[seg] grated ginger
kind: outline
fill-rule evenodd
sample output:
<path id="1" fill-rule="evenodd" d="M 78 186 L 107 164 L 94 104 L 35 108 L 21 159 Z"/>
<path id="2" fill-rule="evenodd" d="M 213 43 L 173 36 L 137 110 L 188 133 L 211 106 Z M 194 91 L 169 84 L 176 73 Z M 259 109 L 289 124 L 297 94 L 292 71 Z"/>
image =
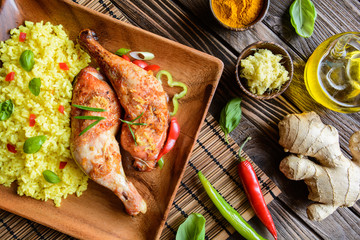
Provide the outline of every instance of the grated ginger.
<path id="1" fill-rule="evenodd" d="M 289 80 L 288 72 L 285 68 L 280 62 L 283 56 L 279 54 L 275 55 L 269 50 L 265 49 L 258 49 L 254 55 L 251 55 L 241 61 L 241 65 L 242 69 L 240 76 L 246 78 L 249 89 L 252 93 L 259 95 L 263 95 L 267 91 L 278 91 L 285 82 Z"/>

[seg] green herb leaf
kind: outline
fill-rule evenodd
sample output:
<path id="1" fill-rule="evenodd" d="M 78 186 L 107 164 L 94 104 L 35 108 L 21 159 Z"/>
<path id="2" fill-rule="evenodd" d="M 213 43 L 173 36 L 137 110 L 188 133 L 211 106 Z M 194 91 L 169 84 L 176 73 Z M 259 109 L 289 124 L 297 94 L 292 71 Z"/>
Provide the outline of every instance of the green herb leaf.
<path id="1" fill-rule="evenodd" d="M 40 93 L 41 83 L 41 79 L 39 78 L 33 78 L 29 83 L 28 88 L 29 86 L 29 89 L 33 95 L 38 96 Z"/>
<path id="2" fill-rule="evenodd" d="M 188 217 L 179 227 L 176 236 L 176 240 L 204 240 L 205 238 L 205 223 L 206 221 L 204 217 L 200 214 L 196 213 L 191 213 Z"/>
<path id="3" fill-rule="evenodd" d="M 127 124 L 129 128 L 131 134 L 134 140 L 136 147 L 137 145 L 137 143 L 135 135 L 131 127 L 131 125 L 141 125 L 143 126 L 148 124 L 144 123 L 136 123 L 134 122 L 143 116 L 141 115 L 143 115 L 145 111 L 143 112 L 137 117 L 133 120 L 132 121 L 128 121 L 120 119 L 121 122 L 122 120 L 122 122 Z"/>
<path id="4" fill-rule="evenodd" d="M 85 128 L 79 135 L 80 137 L 82 135 L 93 127 L 101 121 L 101 120 L 102 119 L 98 120 L 92 123 Z"/>
<path id="5" fill-rule="evenodd" d="M 144 123 L 135 123 L 131 121 L 128 121 L 120 119 L 120 121 L 129 125 L 140 125 L 145 126 L 148 124 Z"/>
<path id="6" fill-rule="evenodd" d="M 12 114 L 14 110 L 14 106 L 11 99 L 9 100 L 7 100 L 1 103 L 0 104 L 0 121 L 3 121 L 9 119 Z"/>
<path id="7" fill-rule="evenodd" d="M 133 120 L 130 122 L 134 122 L 142 117 L 145 111 L 143 112 L 137 117 Z"/>
<path id="8" fill-rule="evenodd" d="M 220 119 L 219 123 L 222 130 L 225 134 L 225 138 L 228 143 L 228 134 L 234 130 L 239 124 L 241 119 L 241 115 L 242 113 L 240 103 L 241 105 L 241 98 L 235 98 L 230 101 L 227 104 L 222 110 L 221 112 Z"/>
<path id="9" fill-rule="evenodd" d="M 42 135 L 41 136 L 37 136 L 29 138 L 26 140 L 23 146 L 23 151 L 28 154 L 32 154 L 38 152 L 41 148 L 44 142 L 46 141 L 47 137 Z"/>
<path id="10" fill-rule="evenodd" d="M 55 173 L 50 170 L 45 170 L 44 172 L 43 170 L 43 174 L 42 172 L 44 178 L 47 182 L 55 184 L 60 182 L 61 180 Z"/>
<path id="11" fill-rule="evenodd" d="M 164 164 L 164 160 L 162 156 L 157 163 L 160 169 L 162 169 Z"/>
<path id="12" fill-rule="evenodd" d="M 20 62 L 20 64 L 24 70 L 29 71 L 27 72 L 31 71 L 35 63 L 34 58 L 34 53 L 30 50 L 25 50 L 21 55 L 19 60 Z"/>
<path id="13" fill-rule="evenodd" d="M 104 112 L 108 111 L 106 109 L 98 108 L 90 107 L 79 105 L 77 105 L 73 104 L 72 106 L 77 108 L 79 109 L 91 111 L 96 112 Z"/>
<path id="14" fill-rule="evenodd" d="M 73 118 L 77 119 L 88 120 L 102 120 L 106 119 L 106 117 L 96 116 L 76 116 Z"/>
<path id="15" fill-rule="evenodd" d="M 314 28 L 315 20 L 317 16 L 316 10 L 311 0 L 295 0 L 290 7 L 291 24 L 295 29 L 298 35 L 303 36 L 301 37 L 307 38 L 311 36 L 313 32 Z"/>
<path id="16" fill-rule="evenodd" d="M 119 49 L 115 52 L 116 55 L 121 56 L 128 54 L 131 50 L 132 49 L 121 48 Z"/>
<path id="17" fill-rule="evenodd" d="M 131 125 L 128 125 L 130 132 L 134 140 L 135 144 L 136 147 L 137 145 L 137 143 L 135 135 L 131 127 Z"/>

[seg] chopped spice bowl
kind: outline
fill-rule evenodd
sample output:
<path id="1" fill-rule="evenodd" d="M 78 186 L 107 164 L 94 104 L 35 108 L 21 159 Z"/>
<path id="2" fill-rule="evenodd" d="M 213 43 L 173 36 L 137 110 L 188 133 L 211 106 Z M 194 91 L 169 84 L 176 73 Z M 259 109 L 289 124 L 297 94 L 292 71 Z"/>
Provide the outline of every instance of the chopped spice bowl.
<path id="1" fill-rule="evenodd" d="M 244 31 L 253 27 L 257 23 L 261 21 L 265 16 L 269 8 L 270 0 L 210 0 L 210 8 L 213 15 L 216 20 L 223 26 L 228 29 L 238 31 Z"/>
<path id="2" fill-rule="evenodd" d="M 248 46 L 241 52 L 236 65 L 236 79 L 239 84 L 241 89 L 248 95 L 257 99 L 261 100 L 265 100 L 277 97 L 281 94 L 287 89 L 291 82 L 293 74 L 293 63 L 291 57 L 287 51 L 282 47 L 277 44 L 269 42 L 260 41 L 252 44 Z M 281 55 L 282 57 L 280 61 L 280 67 L 283 67 L 288 72 L 287 79 L 280 87 L 271 91 L 266 91 L 262 94 L 257 94 L 251 91 L 246 78 L 242 77 L 244 68 L 241 65 L 241 61 L 251 55 L 253 55 L 258 52 L 259 49 L 263 49 L 271 51 L 272 54 L 277 55 Z M 262 71 L 266 71 L 263 68 Z"/>

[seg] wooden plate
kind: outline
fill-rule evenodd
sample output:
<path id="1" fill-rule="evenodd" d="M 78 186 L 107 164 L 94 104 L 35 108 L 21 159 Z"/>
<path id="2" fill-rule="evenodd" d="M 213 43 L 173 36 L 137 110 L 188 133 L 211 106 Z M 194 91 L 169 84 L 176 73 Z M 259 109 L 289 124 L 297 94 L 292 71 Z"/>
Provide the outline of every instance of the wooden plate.
<path id="1" fill-rule="evenodd" d="M 175 80 L 185 82 L 189 88 L 187 96 L 181 101 L 177 118 L 181 126 L 181 133 L 174 150 L 166 156 L 164 168 L 147 173 L 141 173 L 134 170 L 131 166 L 131 158 L 123 154 L 123 162 L 126 174 L 135 185 L 148 204 L 148 212 L 135 217 L 127 215 L 121 202 L 112 192 L 90 181 L 88 189 L 81 197 L 70 196 L 62 202 L 61 208 L 56 208 L 51 201 L 45 202 L 26 197 L 21 197 L 16 194 L 16 182 L 9 188 L 0 185 L 0 208 L 1 208 L 78 238 L 85 239 L 155 239 L 159 238 L 173 200 L 184 172 L 200 128 L 207 111 L 223 69 L 223 64 L 219 59 L 148 32 L 68 1 L 42 0 L 2 0 L 0 12 L 0 40 L 6 40 L 9 36 L 9 30 L 23 24 L 24 20 L 35 21 L 49 21 L 53 24 L 62 24 L 73 41 L 82 28 L 91 28 L 97 32 L 101 44 L 109 50 L 113 52 L 122 47 L 153 52 L 156 57 L 152 62 L 171 72 Z M 171 97 L 178 89 L 164 88 Z"/>

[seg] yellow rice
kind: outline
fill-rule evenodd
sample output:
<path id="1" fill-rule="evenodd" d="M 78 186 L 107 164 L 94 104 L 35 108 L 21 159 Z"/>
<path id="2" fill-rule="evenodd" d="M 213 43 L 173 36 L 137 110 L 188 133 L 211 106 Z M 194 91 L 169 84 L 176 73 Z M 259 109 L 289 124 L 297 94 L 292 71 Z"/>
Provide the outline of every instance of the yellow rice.
<path id="1" fill-rule="evenodd" d="M 0 183 L 9 186 L 16 180 L 18 185 L 17 191 L 19 195 L 24 195 L 43 200 L 53 199 L 56 206 L 60 206 L 61 198 L 66 198 L 68 194 L 76 193 L 78 197 L 87 187 L 87 178 L 72 159 L 69 147 L 71 130 L 70 125 L 70 105 L 72 94 L 72 81 L 81 69 L 87 66 L 90 61 L 90 57 L 69 39 L 61 25 L 55 26 L 48 22 L 44 24 L 40 23 L 25 22 L 25 26 L 21 26 L 17 29 L 10 30 L 11 38 L 4 42 L 0 42 L 0 59 L 3 63 L 0 73 L 0 102 L 10 99 L 14 102 L 14 112 L 8 120 L 0 121 Z M 48 136 L 39 152 L 32 154 L 24 154 L 23 145 L 26 139 L 41 135 Z M 19 63 L 20 54 L 26 50 L 31 50 L 35 56 L 35 66 L 30 72 L 26 72 Z M 39 96 L 33 96 L 28 87 L 29 81 L 36 77 L 41 77 L 41 91 Z M 45 170 L 50 170 L 56 173 L 61 179 L 60 183 L 54 184 L 47 182 L 41 173 Z M 34 127 L 29 126 L 29 114 L 36 114 L 36 123 Z M 10 72 L 15 72 L 15 79 L 10 82 L 5 81 L 5 75 Z M 17 153 L 12 153 L 8 151 L 6 144 L 11 144 L 16 146 Z M 66 71 L 59 68 L 59 62 L 65 62 L 71 68 Z M 21 31 L 27 33 L 25 42 L 19 42 L 19 35 Z M 68 162 L 64 169 L 60 170 L 58 165 L 62 161 Z M 63 105 L 65 108 L 64 115 L 58 111 L 59 105 Z"/>

